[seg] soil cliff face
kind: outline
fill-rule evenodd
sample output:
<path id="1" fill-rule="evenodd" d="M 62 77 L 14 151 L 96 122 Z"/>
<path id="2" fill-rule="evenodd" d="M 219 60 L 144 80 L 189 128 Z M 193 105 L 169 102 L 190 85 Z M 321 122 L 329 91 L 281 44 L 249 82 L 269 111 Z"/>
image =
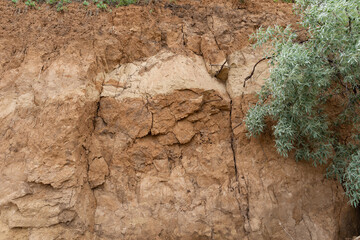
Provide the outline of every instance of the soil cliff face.
<path id="1" fill-rule="evenodd" d="M 348 206 L 341 187 L 336 181 L 324 178 L 324 169 L 282 158 L 277 155 L 270 131 L 260 139 L 248 139 L 243 121 L 249 104 L 256 101 L 255 94 L 268 74 L 266 62 L 259 64 L 253 78 L 243 87 L 243 81 L 261 57 L 260 51 L 255 52 L 248 47 L 248 35 L 261 25 L 279 24 L 283 25 L 294 21 L 289 5 L 263 0 L 240 5 L 235 2 L 213 1 L 181 1 L 171 4 L 166 2 L 145 6 L 132 6 L 115 10 L 111 13 L 103 13 L 93 9 L 86 10 L 76 4 L 69 5 L 68 13 L 60 14 L 51 9 L 29 10 L 23 6 L 13 7 L 10 2 L 2 1 L 0 7 L 2 15 L 0 33 L 0 135 L 0 239 L 255 239 L 342 239 L 358 234 L 358 213 Z"/>

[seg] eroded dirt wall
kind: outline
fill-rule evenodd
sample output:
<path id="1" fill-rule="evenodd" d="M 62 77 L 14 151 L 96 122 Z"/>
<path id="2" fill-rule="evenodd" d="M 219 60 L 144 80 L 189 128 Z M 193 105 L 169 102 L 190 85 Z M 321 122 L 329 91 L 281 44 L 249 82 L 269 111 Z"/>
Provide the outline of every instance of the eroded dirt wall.
<path id="1" fill-rule="evenodd" d="M 161 2 L 154 5 L 119 8 L 110 13 L 85 8 L 74 3 L 69 5 L 67 13 L 58 13 L 44 5 L 40 10 L 26 9 L 24 5 L 13 6 L 11 1 L 0 1 L 0 123 L 0 239 L 260 239 L 339 239 L 354 234 L 357 222 L 355 211 L 347 206 L 340 186 L 335 181 L 323 179 L 324 169 L 315 169 L 304 163 L 297 164 L 290 159 L 279 158 L 273 147 L 271 133 L 260 139 L 248 139 L 241 123 L 249 103 L 255 101 L 254 94 L 266 76 L 266 65 L 262 65 L 245 89 L 241 86 L 243 79 L 261 55 L 244 48 L 248 45 L 248 35 L 261 25 L 279 24 L 283 25 L 294 21 L 289 5 L 263 0 L 242 5 L 229 1 L 178 1 L 174 3 Z M 213 77 L 225 61 L 229 79 L 219 80 Z"/>

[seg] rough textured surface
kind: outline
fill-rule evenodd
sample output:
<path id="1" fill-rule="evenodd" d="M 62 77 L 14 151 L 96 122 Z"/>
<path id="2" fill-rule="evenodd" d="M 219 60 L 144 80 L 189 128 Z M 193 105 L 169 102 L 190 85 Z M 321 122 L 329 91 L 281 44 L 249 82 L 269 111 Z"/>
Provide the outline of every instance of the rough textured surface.
<path id="1" fill-rule="evenodd" d="M 342 189 L 336 181 L 323 179 L 324 169 L 316 169 L 304 163 L 277 157 L 271 133 L 259 139 L 247 139 L 242 120 L 250 103 L 255 101 L 254 91 L 258 89 L 267 73 L 266 62 L 259 65 L 253 78 L 242 88 L 243 80 L 251 71 L 260 54 L 245 48 L 249 34 L 260 25 L 289 23 L 290 6 L 268 0 L 250 1 L 244 6 L 231 1 L 184 1 L 175 4 L 159 3 L 154 5 L 119 8 L 110 14 L 81 9 L 74 2 L 63 15 L 45 7 L 38 11 L 26 9 L 20 4 L 14 8 L 11 2 L 1 1 L 0 60 L 0 239 L 255 239 L 342 239 L 358 233 L 358 213 L 346 205 Z M 218 72 L 226 59 L 225 72 Z"/>
<path id="2" fill-rule="evenodd" d="M 6 102 L 1 120 L 0 167 L 1 171 L 0 178 L 1 185 L 0 196 L 0 218 L 2 222 L 0 229 L 0 238 L 7 239 L 14 237 L 21 239 L 28 238 L 38 239 L 39 232 L 43 227 L 50 237 L 67 232 L 72 236 L 79 232 L 84 233 L 86 229 L 91 229 L 91 209 L 95 205 L 93 193 L 87 183 L 87 161 L 83 144 L 93 127 L 93 119 L 96 109 L 97 96 L 86 90 L 90 86 L 95 86 L 85 80 L 94 57 L 90 54 L 85 54 L 81 57 L 75 45 L 68 48 L 65 54 L 58 58 L 46 72 L 41 72 L 41 59 L 39 54 L 30 48 L 21 66 L 21 71 L 17 69 L 6 73 L 1 82 L 2 100 Z M 82 65 L 78 66 L 75 61 L 82 60 Z M 77 230 L 70 231 L 70 227 Z"/>
<path id="3" fill-rule="evenodd" d="M 129 98 L 144 98 L 167 93 L 180 89 L 196 89 L 213 90 L 226 95 L 224 84 L 211 77 L 204 67 L 204 61 L 201 57 L 194 55 L 190 58 L 183 55 L 179 55 L 166 51 L 162 51 L 155 56 L 151 57 L 145 62 L 134 62 L 130 64 L 124 64 L 105 76 L 98 75 L 98 81 L 103 82 L 103 89 L 100 97 L 112 97 L 118 100 Z M 187 114 L 182 112 L 187 112 L 186 106 L 183 106 L 183 109 L 179 109 L 177 114 Z M 195 104 L 197 107 L 201 102 Z M 178 119 L 180 116 L 176 116 Z"/>
<path id="4" fill-rule="evenodd" d="M 95 215 L 95 232 L 97 236 L 107 239 L 137 238 L 156 239 L 173 239 L 177 238 L 186 239 L 211 238 L 216 239 L 240 239 L 245 236 L 242 229 L 243 221 L 239 209 L 233 156 L 230 141 L 230 100 L 225 91 L 225 87 L 209 76 L 203 63 L 196 57 L 175 56 L 164 58 L 164 54 L 160 54 L 149 60 L 150 65 L 154 58 L 159 65 L 138 76 L 149 65 L 139 64 L 140 68 L 130 78 L 123 74 L 118 80 L 113 72 L 108 75 L 116 82 L 123 78 L 127 79 L 128 88 L 118 94 L 113 91 L 113 97 L 108 90 L 101 99 L 93 139 L 89 149 L 89 159 L 104 158 L 109 166 L 110 174 L 103 185 L 94 190 L 97 205 Z M 156 86 L 157 82 L 161 82 L 161 89 Z M 116 73 L 128 66 L 122 66 Z M 158 88 L 160 94 L 153 94 Z M 174 69 L 172 73 L 167 70 Z M 149 90 L 145 95 L 144 90 Z"/>

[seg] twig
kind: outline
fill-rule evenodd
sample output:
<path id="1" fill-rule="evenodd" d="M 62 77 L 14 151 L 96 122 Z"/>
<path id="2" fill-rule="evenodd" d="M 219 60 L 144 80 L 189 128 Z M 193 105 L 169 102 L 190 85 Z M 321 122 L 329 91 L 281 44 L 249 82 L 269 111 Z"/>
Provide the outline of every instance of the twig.
<path id="1" fill-rule="evenodd" d="M 271 56 L 269 57 L 265 57 L 259 60 L 253 67 L 251 74 L 245 78 L 243 85 L 244 88 L 246 85 L 246 81 L 248 81 L 253 75 L 255 71 L 257 65 L 263 61 L 269 59 L 273 58 Z"/>
<path id="2" fill-rule="evenodd" d="M 240 122 L 240 123 L 236 125 L 236 126 L 231 129 L 234 130 L 238 127 L 242 125 L 243 122 Z"/>
<path id="3" fill-rule="evenodd" d="M 217 71 L 215 75 L 215 77 L 217 77 L 224 67 L 227 62 L 227 60 L 225 60 L 225 61 L 221 66 L 220 70 Z M 213 64 L 212 66 L 214 66 Z"/>

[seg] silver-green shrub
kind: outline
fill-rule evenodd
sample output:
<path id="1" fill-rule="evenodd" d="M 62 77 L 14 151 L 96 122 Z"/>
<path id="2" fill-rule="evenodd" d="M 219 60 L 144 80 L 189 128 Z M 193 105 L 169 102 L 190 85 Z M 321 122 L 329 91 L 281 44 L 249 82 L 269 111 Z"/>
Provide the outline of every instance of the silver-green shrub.
<path id="1" fill-rule="evenodd" d="M 296 160 L 304 160 L 311 161 L 314 165 L 329 164 L 327 177 L 336 177 L 342 184 L 351 203 L 355 207 L 359 205 L 360 197 L 360 32 L 360 0 L 297 0 L 295 10 L 301 18 L 302 30 L 295 31 L 290 27 L 285 28 L 275 27 L 264 29 L 259 29 L 255 35 L 257 41 L 256 45 L 268 46 L 265 57 L 270 58 L 271 74 L 259 94 L 259 102 L 250 109 L 245 120 L 250 136 L 261 134 L 265 127 L 265 119 L 270 119 L 274 121 L 273 131 L 278 152 L 285 157 L 291 151 L 295 151 Z M 296 37 L 299 32 L 306 32 L 307 40 L 300 41 Z M 337 109 L 328 110 L 331 102 L 340 104 Z"/>

